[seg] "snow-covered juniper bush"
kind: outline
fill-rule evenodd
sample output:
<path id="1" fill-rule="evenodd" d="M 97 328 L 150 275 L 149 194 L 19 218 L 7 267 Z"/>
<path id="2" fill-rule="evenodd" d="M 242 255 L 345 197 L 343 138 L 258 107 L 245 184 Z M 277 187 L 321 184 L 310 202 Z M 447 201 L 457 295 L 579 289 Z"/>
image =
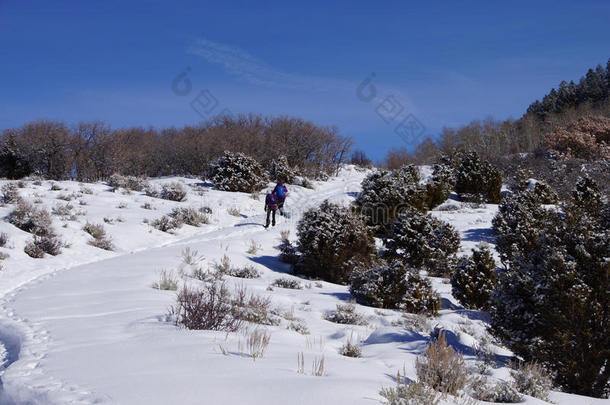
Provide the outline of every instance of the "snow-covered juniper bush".
<path id="1" fill-rule="evenodd" d="M 460 245 L 460 236 L 453 226 L 430 215 L 424 214 L 416 210 L 412 209 L 400 214 L 397 219 L 392 225 L 392 231 L 385 239 L 386 250 L 384 256 L 390 260 L 400 260 L 409 266 L 426 270 L 433 276 L 448 276 L 452 270 L 455 262 L 455 255 Z"/>
<path id="2" fill-rule="evenodd" d="M 501 172 L 487 161 L 482 161 L 476 152 L 471 152 L 463 156 L 457 169 L 455 189 L 462 201 L 499 203 L 502 197 L 500 192 L 502 185 L 502 179 Z"/>
<path id="3" fill-rule="evenodd" d="M 407 269 L 405 265 L 398 261 L 389 264 L 384 262 L 374 265 L 368 268 L 359 268 L 353 271 L 350 276 L 350 292 L 360 304 L 381 308 L 395 308 L 399 307 L 407 291 L 407 280 L 406 282 Z"/>
<path id="4" fill-rule="evenodd" d="M 463 305 L 468 308 L 485 310 L 489 310 L 489 300 L 496 283 L 495 270 L 496 266 L 490 250 L 487 246 L 483 246 L 479 249 L 473 249 L 470 257 L 461 258 L 457 263 L 455 271 L 451 277 L 452 293 L 455 298 Z"/>
<path id="5" fill-rule="evenodd" d="M 555 204 L 558 200 L 558 196 L 549 185 L 542 181 L 533 179 L 533 173 L 527 170 L 519 169 L 516 176 L 517 185 L 511 189 L 515 192 L 523 192 L 527 190 L 531 191 L 541 204 Z"/>
<path id="6" fill-rule="evenodd" d="M 311 209 L 304 213 L 297 225 L 298 247 L 300 254 L 299 259 L 294 268 L 295 272 L 322 279 L 331 282 L 344 284 L 348 282 L 350 273 L 356 265 L 369 265 L 377 255 L 374 240 L 368 229 L 361 219 L 349 209 L 339 205 L 325 201 L 317 208 Z"/>
<path id="7" fill-rule="evenodd" d="M 431 179 L 425 186 L 425 204 L 427 209 L 432 209 L 446 201 L 449 197 L 455 185 L 455 174 L 453 169 L 451 166 L 444 164 L 435 164 L 433 167 L 433 171 Z"/>
<path id="8" fill-rule="evenodd" d="M 269 173 L 272 181 L 288 184 L 294 184 L 297 176 L 299 176 L 298 169 L 290 166 L 288 160 L 285 156 L 281 156 L 277 159 L 272 161 L 269 169 Z"/>
<path id="9" fill-rule="evenodd" d="M 413 207 L 424 211 L 425 199 L 425 189 L 419 185 L 419 171 L 414 165 L 409 165 L 393 171 L 379 170 L 366 177 L 362 183 L 362 190 L 357 197 L 354 203 L 359 213 L 365 218 L 366 224 L 374 229 L 376 233 L 382 235 L 390 230 L 392 222 L 396 220 L 399 214 L 405 210 Z"/>
<path id="10" fill-rule="evenodd" d="M 556 375 L 555 382 L 567 391 L 597 397 L 608 395 L 610 388 L 610 347 L 608 333 L 610 322 L 608 311 L 610 307 L 610 291 L 608 278 L 610 263 L 607 258 L 610 247 L 610 207 L 590 178 L 578 181 L 572 202 L 561 205 L 561 210 L 545 210 L 526 192 L 509 199 L 501 205 L 493 224 L 498 234 L 497 249 L 504 258 L 506 270 L 499 273 L 497 286 L 491 298 L 491 330 L 517 354 L 527 361 L 538 361 Z"/>
<path id="11" fill-rule="evenodd" d="M 407 272 L 407 290 L 403 298 L 400 308 L 405 311 L 411 313 L 437 315 L 441 305 L 440 295 L 433 289 L 432 285 L 428 279 L 421 276 L 418 270 L 413 269 Z"/>
<path id="12" fill-rule="evenodd" d="M 262 166 L 253 158 L 241 153 L 236 153 L 225 151 L 222 157 L 221 157 L 210 166 L 210 178 L 218 190 L 251 193 L 261 191 L 268 183 L 268 175 Z"/>
<path id="13" fill-rule="evenodd" d="M 440 305 L 440 297 L 432 288 L 430 283 L 425 279 L 419 276 L 419 272 L 414 269 L 410 269 L 401 262 L 395 261 L 391 263 L 380 262 L 368 268 L 357 269 L 350 274 L 350 292 L 360 304 L 383 308 L 399 308 L 412 313 L 429 313 L 436 314 Z"/>

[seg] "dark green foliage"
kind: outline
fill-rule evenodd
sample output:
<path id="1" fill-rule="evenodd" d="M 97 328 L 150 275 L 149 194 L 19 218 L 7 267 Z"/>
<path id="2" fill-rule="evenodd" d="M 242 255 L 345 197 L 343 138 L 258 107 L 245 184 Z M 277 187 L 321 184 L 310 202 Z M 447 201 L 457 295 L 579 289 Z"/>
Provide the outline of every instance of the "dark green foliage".
<path id="1" fill-rule="evenodd" d="M 397 261 L 390 263 L 381 262 L 367 268 L 361 268 L 353 272 L 350 277 L 350 292 L 360 304 L 383 308 L 398 308 L 411 313 L 426 313 L 436 315 L 440 305 L 440 296 L 433 290 L 429 281 L 419 275 L 419 271 L 415 269 L 410 269 L 402 263 Z"/>
<path id="2" fill-rule="evenodd" d="M 504 198 L 499 207 L 498 213 L 494 218 L 492 222 L 496 234 L 496 249 L 500 254 L 501 261 L 506 264 L 512 260 L 515 254 L 521 253 L 526 254 L 535 249 L 538 245 L 540 239 L 543 235 L 545 225 L 549 216 L 555 214 L 541 206 L 539 200 L 533 192 L 528 190 L 518 193 L 514 193 Z"/>
<path id="3" fill-rule="evenodd" d="M 544 204 L 556 204 L 558 201 L 558 196 L 549 185 L 544 182 L 533 179 L 534 173 L 530 170 L 525 170 L 520 168 L 517 173 L 516 178 L 516 185 L 513 189 L 513 191 L 518 192 L 531 191 L 534 195 L 539 203 Z"/>
<path id="4" fill-rule="evenodd" d="M 356 199 L 355 204 L 358 210 L 363 216 L 368 226 L 372 227 L 376 233 L 381 235 L 389 231 L 392 223 L 401 212 L 412 207 L 421 210 L 425 209 L 425 191 L 419 184 L 419 176 L 418 169 L 412 164 L 393 171 L 381 170 L 370 174 L 362 183 L 362 190 Z"/>
<path id="5" fill-rule="evenodd" d="M 268 183 L 268 177 L 266 172 L 258 162 L 252 158 L 241 153 L 233 153 L 225 150 L 224 155 L 211 165 L 210 172 L 210 177 L 217 189 L 224 191 L 232 191 L 252 193 L 262 190 Z"/>
<path id="6" fill-rule="evenodd" d="M 298 174 L 296 169 L 290 166 L 286 157 L 285 156 L 281 156 L 272 162 L 269 172 L 272 181 L 279 183 L 290 184 L 294 184 Z"/>
<path id="7" fill-rule="evenodd" d="M 278 248 L 281 252 L 279 257 L 282 262 L 292 265 L 298 264 L 299 257 L 296 249 L 288 239 L 283 238 Z"/>
<path id="8" fill-rule="evenodd" d="M 481 161 L 476 152 L 470 152 L 464 156 L 461 160 L 456 173 L 456 182 L 455 189 L 462 201 L 497 203 L 501 201 L 502 176 L 499 170 L 486 161 Z"/>
<path id="9" fill-rule="evenodd" d="M 31 165 L 24 154 L 17 149 L 13 139 L 9 138 L 6 143 L 0 144 L 0 177 L 5 177 L 9 179 L 18 179 L 27 176 L 33 172 Z"/>
<path id="10" fill-rule="evenodd" d="M 385 240 L 386 249 L 385 256 L 391 260 L 400 260 L 408 266 L 427 270 L 433 276 L 447 276 L 453 269 L 456 254 L 460 244 L 460 238 L 458 233 L 452 225 L 413 209 L 400 214 L 393 224 L 391 233 Z"/>
<path id="11" fill-rule="evenodd" d="M 290 166 L 286 157 L 281 155 L 278 159 L 272 161 L 269 171 L 270 176 L 273 181 L 280 183 L 293 184 L 297 175 L 296 170 Z"/>
<path id="12" fill-rule="evenodd" d="M 610 287 L 609 283 L 610 263 L 607 259 L 610 248 L 610 222 L 608 202 L 594 192 L 595 186 L 590 180 L 581 180 L 576 202 L 563 205 L 561 211 L 542 210 L 538 203 L 524 192 L 502 208 L 493 223 L 499 233 L 497 249 L 505 259 L 506 271 L 499 274 L 497 287 L 491 298 L 491 327 L 494 334 L 500 338 L 518 355 L 529 361 L 538 361 L 556 374 L 556 383 L 569 392 L 600 397 L 610 392 L 610 339 L 607 332 L 610 328 Z"/>
<path id="13" fill-rule="evenodd" d="M 589 69 L 585 76 L 581 77 L 580 81 L 576 84 L 572 81 L 568 82 L 562 81 L 557 90 L 553 88 L 541 101 L 536 101 L 529 106 L 527 112 L 535 115 L 539 120 L 543 120 L 553 113 L 560 113 L 570 108 L 574 108 L 586 103 L 597 105 L 607 102 L 609 98 L 610 90 L 610 59 L 605 70 L 600 64 L 595 69 Z"/>
<path id="14" fill-rule="evenodd" d="M 495 270 L 496 266 L 490 250 L 486 245 L 478 249 L 472 249 L 472 256 L 460 259 L 451 278 L 452 292 L 453 296 L 463 305 L 467 308 L 485 310 L 489 310 L 489 300 L 496 283 Z"/>
<path id="15" fill-rule="evenodd" d="M 407 312 L 414 313 L 423 313 L 433 315 L 437 315 L 441 304 L 440 296 L 432 287 L 430 281 L 422 277 L 417 270 L 411 270 L 407 272 L 407 289 L 400 308 Z"/>
<path id="16" fill-rule="evenodd" d="M 394 262 L 390 264 L 383 262 L 370 267 L 358 269 L 351 273 L 350 278 L 350 292 L 356 299 L 358 303 L 365 305 L 382 308 L 395 308 L 399 307 L 407 291 L 407 280 L 406 282 L 407 269 L 405 265 L 399 262 Z"/>
<path id="17" fill-rule="evenodd" d="M 351 271 L 358 265 L 368 266 L 376 256 L 376 249 L 374 240 L 366 226 L 360 218 L 344 207 L 324 201 L 318 208 L 307 210 L 297 225 L 298 249 L 301 254 L 298 262 L 295 266 L 295 272 L 337 283 L 347 283 Z"/>
<path id="18" fill-rule="evenodd" d="M 449 198 L 450 194 L 454 187 L 455 183 L 455 174 L 453 169 L 451 166 L 442 164 L 436 164 L 433 168 L 433 172 L 432 177 L 426 185 L 426 195 L 425 193 L 426 204 L 425 204 L 428 209 L 432 209 L 444 202 Z"/>
<path id="19" fill-rule="evenodd" d="M 579 210 L 594 214 L 599 212 L 602 202 L 602 195 L 596 182 L 588 176 L 586 174 L 576 182 L 575 189 L 572 194 L 573 203 Z"/>

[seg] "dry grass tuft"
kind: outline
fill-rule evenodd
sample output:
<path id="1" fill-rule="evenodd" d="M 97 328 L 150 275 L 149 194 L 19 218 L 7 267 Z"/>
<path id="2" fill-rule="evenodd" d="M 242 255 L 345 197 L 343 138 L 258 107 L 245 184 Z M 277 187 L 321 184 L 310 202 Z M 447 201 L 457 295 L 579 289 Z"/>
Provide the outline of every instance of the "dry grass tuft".
<path id="1" fill-rule="evenodd" d="M 447 345 L 445 334 L 442 330 L 437 339 L 429 344 L 425 351 L 424 355 L 419 357 L 416 361 L 416 369 L 419 382 L 424 384 L 443 394 L 447 394 L 456 395 L 466 384 L 468 377 L 468 372 L 462 354 L 454 352 L 453 348 Z"/>

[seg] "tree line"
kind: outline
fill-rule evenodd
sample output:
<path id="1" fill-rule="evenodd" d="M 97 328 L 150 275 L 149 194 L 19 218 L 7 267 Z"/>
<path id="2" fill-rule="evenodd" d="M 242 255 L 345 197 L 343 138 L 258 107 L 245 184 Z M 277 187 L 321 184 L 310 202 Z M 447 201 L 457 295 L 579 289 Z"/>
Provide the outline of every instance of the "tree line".
<path id="1" fill-rule="evenodd" d="M 492 118 L 476 120 L 457 128 L 443 128 L 438 137 L 425 139 L 413 152 L 403 148 L 389 150 L 383 164 L 390 169 L 395 169 L 407 163 L 433 163 L 441 156 L 451 154 L 456 151 L 463 152 L 476 151 L 482 158 L 498 163 L 508 156 L 521 153 L 543 154 L 546 136 L 560 127 L 566 126 L 584 116 L 593 116 L 610 117 L 610 59 L 605 69 L 600 64 L 594 69 L 590 69 L 577 83 L 562 81 L 557 89 L 553 89 L 541 99 L 532 103 L 522 117 L 518 119 L 496 120 Z"/>
<path id="2" fill-rule="evenodd" d="M 76 179 L 80 181 L 92 181 L 103 180 L 115 173 L 138 176 L 189 175 L 205 175 L 209 165 L 226 151 L 247 153 L 266 167 L 281 156 L 285 156 L 292 167 L 298 167 L 302 174 L 316 179 L 333 173 L 339 165 L 347 161 L 353 142 L 351 138 L 339 135 L 337 127 L 322 127 L 296 117 L 268 117 L 250 114 L 234 116 L 219 116 L 197 125 L 159 129 L 138 127 L 114 128 L 102 121 L 80 122 L 73 126 L 57 121 L 41 120 L 29 122 L 20 127 L 3 130 L 0 139 L 0 176 L 15 178 L 34 173 L 51 179 Z"/>

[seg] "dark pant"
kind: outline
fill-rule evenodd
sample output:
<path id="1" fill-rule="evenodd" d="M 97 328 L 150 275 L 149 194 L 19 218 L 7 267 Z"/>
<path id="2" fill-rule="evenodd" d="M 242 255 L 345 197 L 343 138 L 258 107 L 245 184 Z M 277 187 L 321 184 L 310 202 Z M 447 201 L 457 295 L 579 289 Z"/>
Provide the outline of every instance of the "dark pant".
<path id="1" fill-rule="evenodd" d="M 280 212 L 280 215 L 283 216 L 284 214 L 283 205 L 284 207 L 285 198 L 278 198 L 278 208 Z"/>
<path id="2" fill-rule="evenodd" d="M 266 223 L 265 227 L 268 227 L 270 223 L 270 215 L 272 218 L 272 226 L 275 226 L 276 220 L 275 221 L 276 210 L 267 209 Z"/>

